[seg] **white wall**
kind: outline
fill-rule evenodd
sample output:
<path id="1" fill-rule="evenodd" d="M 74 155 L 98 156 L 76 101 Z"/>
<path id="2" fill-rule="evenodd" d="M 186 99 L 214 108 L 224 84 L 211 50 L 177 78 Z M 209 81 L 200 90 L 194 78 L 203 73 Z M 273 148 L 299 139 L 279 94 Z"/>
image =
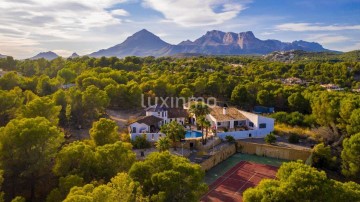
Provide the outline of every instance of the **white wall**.
<path id="1" fill-rule="evenodd" d="M 136 133 L 139 133 L 144 130 L 148 132 L 150 131 L 150 127 L 147 125 L 142 123 L 138 123 L 136 122 L 131 124 L 130 125 L 130 131 L 133 131 L 133 127 L 136 127 Z"/>
<path id="2" fill-rule="evenodd" d="M 251 134 L 251 138 L 264 138 L 266 135 L 271 133 L 273 131 L 267 130 L 256 129 L 256 130 L 238 131 L 229 132 L 225 132 L 217 133 L 217 136 L 221 138 L 221 139 L 225 139 L 226 136 L 232 136 L 236 139 L 243 139 L 250 138 L 249 135 L 250 134 Z"/>
<path id="3" fill-rule="evenodd" d="M 159 138 L 167 136 L 165 134 L 161 133 L 131 133 L 130 136 L 131 140 L 135 140 L 135 137 L 140 136 L 146 135 L 146 137 L 147 141 L 151 142 L 155 142 L 159 140 Z"/>

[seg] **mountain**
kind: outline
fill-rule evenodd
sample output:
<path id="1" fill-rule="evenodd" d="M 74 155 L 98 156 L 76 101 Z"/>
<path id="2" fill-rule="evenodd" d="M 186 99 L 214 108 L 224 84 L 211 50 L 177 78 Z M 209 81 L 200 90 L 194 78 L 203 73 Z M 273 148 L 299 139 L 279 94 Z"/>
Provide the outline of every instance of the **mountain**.
<path id="1" fill-rule="evenodd" d="M 0 54 L 0 58 L 6 58 L 8 56 Z"/>
<path id="2" fill-rule="evenodd" d="M 71 56 L 67 57 L 70 58 L 76 58 L 80 57 L 75 51 Z"/>
<path id="3" fill-rule="evenodd" d="M 47 60 L 52 60 L 58 57 L 60 57 L 55 53 L 50 51 L 48 52 L 42 52 L 38 54 L 33 57 L 29 58 L 30 60 L 34 60 L 38 59 L 43 58 Z"/>
<path id="4" fill-rule="evenodd" d="M 110 56 L 124 57 L 127 56 L 160 56 L 163 54 L 160 50 L 166 47 L 171 45 L 167 43 L 162 40 L 157 36 L 147 30 L 143 29 L 129 37 L 122 43 L 114 46 L 107 49 L 100 50 L 89 55 L 93 57 Z"/>
<path id="5" fill-rule="evenodd" d="M 230 32 L 224 32 L 216 30 L 209 31 L 204 35 L 194 41 L 187 40 L 175 45 L 168 44 L 152 33 L 144 29 L 129 37 L 122 43 L 107 49 L 100 50 L 89 55 L 94 57 L 109 56 L 113 56 L 122 57 L 134 55 L 135 56 L 166 56 L 182 54 L 222 55 L 258 54 L 267 54 L 276 51 L 280 51 L 301 50 L 311 52 L 331 51 L 324 48 L 319 44 L 314 42 L 308 42 L 300 40 L 289 43 L 290 42 L 282 42 L 278 40 L 260 40 L 250 31 L 238 33 Z"/>

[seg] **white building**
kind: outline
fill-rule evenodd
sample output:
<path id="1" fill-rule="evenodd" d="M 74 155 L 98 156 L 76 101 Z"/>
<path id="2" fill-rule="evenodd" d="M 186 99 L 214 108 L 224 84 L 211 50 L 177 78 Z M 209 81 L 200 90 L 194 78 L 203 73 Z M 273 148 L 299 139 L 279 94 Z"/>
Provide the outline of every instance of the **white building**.
<path id="1" fill-rule="evenodd" d="M 210 121 L 212 129 L 216 131 L 217 136 L 223 139 L 227 136 L 232 136 L 236 139 L 255 138 L 263 138 L 274 130 L 274 119 L 248 112 L 239 110 L 234 107 L 222 107 L 217 106 L 213 107 L 210 107 L 210 113 L 205 117 Z M 190 103 L 184 105 L 184 109 L 172 108 L 167 108 L 155 105 L 146 109 L 146 116 L 139 119 L 129 125 L 129 128 L 131 139 L 135 139 L 135 137 L 145 135 L 148 141 L 153 142 L 166 135 L 160 132 L 160 127 L 164 124 L 175 121 L 183 125 L 185 124 L 185 120 L 189 118 L 189 115 L 187 111 Z M 196 124 L 196 117 L 191 117 L 190 123 Z"/>
<path id="2" fill-rule="evenodd" d="M 217 107 L 210 108 L 210 114 L 206 116 L 208 120 L 210 120 L 213 129 L 217 130 L 217 137 L 224 138 L 229 135 L 232 136 L 236 139 L 253 138 L 261 138 L 272 132 L 274 129 L 274 119 L 266 117 L 256 114 L 239 110 L 233 107 Z"/>
<path id="3" fill-rule="evenodd" d="M 132 140 L 137 136 L 143 135 L 145 134 L 148 141 L 157 141 L 161 137 L 165 135 L 160 132 L 161 126 L 172 121 L 177 121 L 179 124 L 184 125 L 185 121 L 188 117 L 188 114 L 186 110 L 177 108 L 167 108 L 159 105 L 155 105 L 146 109 L 146 116 L 139 119 L 129 125 L 130 136 Z"/>

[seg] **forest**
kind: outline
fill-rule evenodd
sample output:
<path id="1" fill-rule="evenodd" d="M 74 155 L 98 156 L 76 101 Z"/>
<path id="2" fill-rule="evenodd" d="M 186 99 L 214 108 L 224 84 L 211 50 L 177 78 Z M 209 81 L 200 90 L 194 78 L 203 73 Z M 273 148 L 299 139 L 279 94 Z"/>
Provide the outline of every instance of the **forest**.
<path id="1" fill-rule="evenodd" d="M 137 110 L 141 108 L 141 97 L 151 98 L 160 97 L 213 97 L 244 110 L 250 111 L 256 106 L 274 107 L 275 113 L 268 115 L 276 119 L 275 134 L 292 136 L 295 142 L 302 138 L 314 143 L 313 161 L 312 166 L 317 169 L 299 166 L 302 170 L 298 175 L 313 177 L 319 180 L 313 183 L 326 183 L 330 187 L 339 187 L 338 181 L 330 181 L 325 174 L 345 183 L 341 189 L 348 190 L 339 200 L 360 199 L 360 178 L 360 94 L 352 90 L 360 89 L 360 65 L 358 52 L 332 56 L 316 55 L 309 59 L 308 55 L 299 55 L 296 60 L 289 62 L 270 61 L 260 56 L 204 56 L 176 58 L 172 57 L 126 57 L 122 59 L 111 57 L 92 58 L 87 56 L 69 59 L 60 57 L 51 61 L 43 59 L 31 60 L 14 60 L 11 56 L 0 60 L 0 69 L 5 73 L 0 76 L 0 137 L 1 201 L 161 201 L 197 201 L 207 189 L 207 185 L 203 182 L 204 173 L 197 164 L 192 164 L 189 160 L 163 151 L 151 154 L 145 161 L 136 161 L 133 146 L 128 139 L 120 137 L 117 126 L 113 121 L 106 119 L 106 109 Z M 269 192 L 271 186 L 280 188 L 284 184 L 291 184 L 290 170 L 296 170 L 290 165 L 284 167 L 278 181 L 263 182 L 254 190 L 250 190 L 246 196 L 249 201 L 257 201 L 270 195 L 255 194 Z M 90 139 L 70 142 L 68 138 L 70 129 L 80 128 L 90 128 Z M 342 87 L 343 91 L 328 91 L 319 85 L 331 83 Z M 301 84 L 288 84 L 283 81 L 288 78 L 298 78 L 305 82 Z M 276 197 L 285 197 L 279 189 L 269 200 L 276 201 Z M 291 201 L 291 192 L 286 196 Z M 325 194 L 320 201 L 330 196 Z M 297 186 L 306 186 L 305 182 Z"/>

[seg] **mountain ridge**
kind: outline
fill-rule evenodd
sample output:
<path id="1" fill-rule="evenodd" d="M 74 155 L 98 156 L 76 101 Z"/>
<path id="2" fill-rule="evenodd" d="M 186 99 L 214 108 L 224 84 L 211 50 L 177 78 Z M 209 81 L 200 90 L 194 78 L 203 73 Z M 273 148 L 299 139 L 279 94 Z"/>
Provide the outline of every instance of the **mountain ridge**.
<path id="1" fill-rule="evenodd" d="M 60 56 L 55 53 L 51 51 L 47 51 L 49 52 L 41 52 L 34 56 L 28 59 L 33 60 L 34 60 L 43 58 L 47 60 L 52 60 Z"/>
<path id="2" fill-rule="evenodd" d="M 322 47 L 319 43 L 313 42 L 308 42 L 301 40 L 290 42 L 283 42 L 279 40 L 272 39 L 262 40 L 257 38 L 252 31 L 240 32 L 241 33 L 229 32 L 224 32 L 216 30 L 207 31 L 204 35 L 193 41 L 189 40 L 183 41 L 176 45 L 171 44 L 164 41 L 159 37 L 145 29 L 143 29 L 130 36 L 121 43 L 106 49 L 102 49 L 88 55 L 94 57 L 108 56 L 106 57 L 114 56 L 118 57 L 135 56 L 153 56 L 157 57 L 164 56 L 169 56 L 179 54 L 192 54 L 215 55 L 231 55 L 254 54 L 268 54 L 275 51 L 281 51 L 300 50 L 312 52 L 332 51 Z"/>

